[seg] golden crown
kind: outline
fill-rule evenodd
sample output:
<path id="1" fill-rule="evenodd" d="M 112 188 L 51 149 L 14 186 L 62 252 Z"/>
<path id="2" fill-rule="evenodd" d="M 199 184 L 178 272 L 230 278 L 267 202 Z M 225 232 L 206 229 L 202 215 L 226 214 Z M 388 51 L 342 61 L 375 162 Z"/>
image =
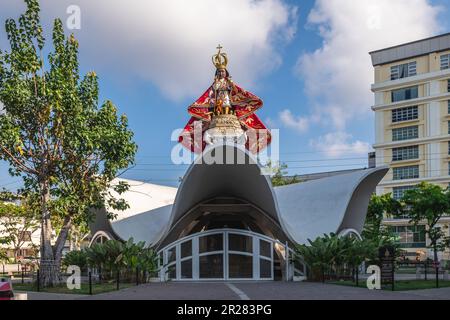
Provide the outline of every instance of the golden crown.
<path id="1" fill-rule="evenodd" d="M 212 61 L 216 68 L 219 69 L 224 69 L 227 67 L 228 61 L 227 54 L 222 52 L 221 53 L 222 46 L 218 45 L 217 50 L 218 48 L 218 53 L 216 54 L 212 57 Z"/>

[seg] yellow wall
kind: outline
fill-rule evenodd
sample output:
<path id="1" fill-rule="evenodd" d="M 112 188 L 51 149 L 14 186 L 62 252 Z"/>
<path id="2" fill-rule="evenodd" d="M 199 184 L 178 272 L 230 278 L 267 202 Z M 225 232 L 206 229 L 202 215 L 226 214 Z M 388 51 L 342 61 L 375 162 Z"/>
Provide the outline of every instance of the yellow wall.
<path id="1" fill-rule="evenodd" d="M 392 63 L 375 67 L 375 83 L 385 82 L 391 80 L 391 67 L 393 66 L 411 62 L 416 61 L 416 67 L 417 75 L 429 72 L 429 55 L 426 56 L 418 57 L 410 59 L 399 61 Z"/>

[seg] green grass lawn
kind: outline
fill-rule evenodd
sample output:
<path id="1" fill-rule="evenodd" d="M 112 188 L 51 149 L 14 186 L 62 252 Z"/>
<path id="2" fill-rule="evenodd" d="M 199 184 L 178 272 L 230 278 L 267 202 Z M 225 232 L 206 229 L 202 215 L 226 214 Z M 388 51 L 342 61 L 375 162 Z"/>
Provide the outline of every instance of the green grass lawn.
<path id="1" fill-rule="evenodd" d="M 66 285 L 61 285 L 56 287 L 50 288 L 40 288 L 40 292 L 56 293 L 65 294 L 89 294 L 89 284 L 81 284 L 81 289 L 77 290 L 69 290 Z M 96 294 L 113 291 L 117 290 L 116 282 L 109 282 L 111 283 L 92 284 L 92 294 Z M 13 291 L 37 291 L 37 285 L 30 283 L 13 283 Z M 136 284 L 130 283 L 120 283 L 119 289 L 129 288 Z"/>
<path id="2" fill-rule="evenodd" d="M 397 291 L 417 290 L 422 289 L 429 289 L 436 288 L 436 284 L 434 278 L 433 280 L 429 279 L 430 280 L 401 280 L 395 281 L 394 290 Z M 339 285 L 350 286 L 356 286 L 355 282 L 349 281 L 335 281 L 331 282 L 327 282 L 327 283 Z M 450 287 L 450 281 L 446 281 L 439 279 L 439 288 Z M 358 287 L 367 288 L 365 280 L 360 280 Z M 382 287 L 383 290 L 391 290 L 391 285 L 387 285 Z"/>

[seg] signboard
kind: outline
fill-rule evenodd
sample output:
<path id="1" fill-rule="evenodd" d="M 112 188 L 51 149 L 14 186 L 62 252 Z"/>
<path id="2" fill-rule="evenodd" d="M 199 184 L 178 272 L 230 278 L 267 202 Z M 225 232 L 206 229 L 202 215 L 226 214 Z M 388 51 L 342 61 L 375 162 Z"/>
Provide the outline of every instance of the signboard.
<path id="1" fill-rule="evenodd" d="M 395 258 L 395 251 L 394 247 L 390 246 L 379 247 L 380 271 L 381 269 L 381 285 L 392 284 L 392 291 L 394 287 Z"/>

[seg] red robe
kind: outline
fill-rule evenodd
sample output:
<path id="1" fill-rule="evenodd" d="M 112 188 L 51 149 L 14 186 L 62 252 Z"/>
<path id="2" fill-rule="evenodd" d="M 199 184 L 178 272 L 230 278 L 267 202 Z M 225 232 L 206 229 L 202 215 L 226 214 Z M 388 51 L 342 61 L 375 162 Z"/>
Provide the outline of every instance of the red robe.
<path id="1" fill-rule="evenodd" d="M 270 132 L 254 112 L 262 107 L 263 103 L 260 98 L 234 84 L 230 96 L 232 105 L 243 129 L 246 131 L 249 129 L 254 129 L 259 131 L 254 131 L 257 135 L 256 139 L 247 139 L 246 148 L 255 154 L 264 149 L 271 141 L 271 137 Z M 210 102 L 210 95 L 209 95 L 212 85 L 198 100 L 188 107 L 188 113 L 192 116 L 179 137 L 179 142 L 184 146 L 193 152 L 200 153 L 205 149 L 206 143 L 203 139 L 203 134 L 209 127 L 211 119 L 209 112 Z M 198 132 L 201 130 L 201 139 L 194 139 L 194 124 L 196 121 L 200 126 Z"/>

